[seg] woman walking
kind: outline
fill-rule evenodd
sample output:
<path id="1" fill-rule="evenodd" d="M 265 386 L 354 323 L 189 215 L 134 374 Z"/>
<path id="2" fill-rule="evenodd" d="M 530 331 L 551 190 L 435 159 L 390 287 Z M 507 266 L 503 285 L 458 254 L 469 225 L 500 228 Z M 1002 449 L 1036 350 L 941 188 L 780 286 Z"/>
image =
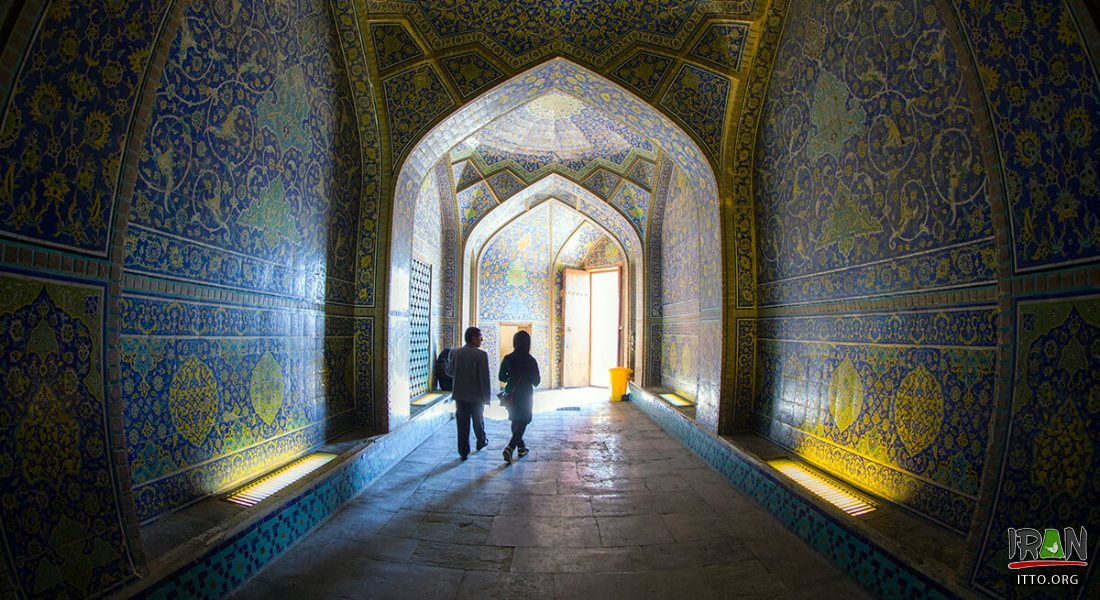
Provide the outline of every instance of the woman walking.
<path id="1" fill-rule="evenodd" d="M 504 391 L 511 395 L 511 401 L 508 410 L 511 422 L 512 438 L 503 451 L 504 462 L 511 463 L 513 459 L 513 451 L 517 449 L 519 457 L 527 456 L 529 450 L 523 439 L 523 435 L 532 418 L 532 410 L 534 387 L 538 386 L 541 380 L 537 361 L 530 355 L 531 339 L 530 334 L 525 331 L 518 331 L 513 338 L 513 352 L 504 357 L 500 366 L 498 378 L 501 382 L 507 382 Z"/>

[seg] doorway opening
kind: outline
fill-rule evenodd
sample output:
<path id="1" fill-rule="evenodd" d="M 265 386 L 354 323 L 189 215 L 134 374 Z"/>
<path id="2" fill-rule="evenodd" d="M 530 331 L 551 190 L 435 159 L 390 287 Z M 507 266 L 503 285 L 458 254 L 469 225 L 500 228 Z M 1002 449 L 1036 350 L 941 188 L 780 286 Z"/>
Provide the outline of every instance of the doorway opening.
<path id="1" fill-rule="evenodd" d="M 609 366 L 632 368 L 639 386 L 666 388 L 699 401 L 703 421 L 716 429 L 721 362 L 718 355 L 698 353 L 700 348 L 722 347 L 722 264 L 716 180 L 705 156 L 683 130 L 652 106 L 595 73 L 562 59 L 552 59 L 504 82 L 440 122 L 411 149 L 394 184 L 387 325 L 390 340 L 386 376 L 387 401 L 375 405 L 389 429 L 408 419 L 410 313 L 409 276 L 411 259 L 421 253 L 432 259 L 433 279 L 430 337 L 441 347 L 460 343 L 461 330 L 472 324 L 482 329 L 485 349 L 494 360 L 511 345 L 500 325 L 530 323 L 533 355 L 539 361 L 547 387 L 606 385 Z M 562 282 L 565 268 L 587 271 L 588 301 L 579 321 L 570 320 L 570 375 L 566 381 Z M 590 272 L 618 266 L 617 301 L 593 300 L 593 288 L 602 285 Z M 597 331 L 600 325 L 613 326 L 618 333 Z"/>
<path id="2" fill-rule="evenodd" d="M 520 331 L 524 331 L 531 335 L 532 333 L 532 323 L 500 323 L 500 339 L 498 345 L 498 356 L 495 364 L 499 365 L 503 362 L 503 358 L 514 350 L 512 341 L 516 333 Z"/>
<path id="3" fill-rule="evenodd" d="M 618 366 L 621 360 L 621 269 L 616 268 L 587 271 L 566 268 L 563 285 L 564 310 L 563 317 L 565 334 L 563 340 L 563 387 L 609 387 L 609 369 Z"/>

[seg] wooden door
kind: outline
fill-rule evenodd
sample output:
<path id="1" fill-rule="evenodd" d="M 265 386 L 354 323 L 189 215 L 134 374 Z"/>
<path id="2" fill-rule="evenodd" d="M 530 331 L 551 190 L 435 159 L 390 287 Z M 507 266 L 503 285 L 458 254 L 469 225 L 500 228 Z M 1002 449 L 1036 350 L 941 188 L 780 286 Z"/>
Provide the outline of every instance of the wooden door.
<path id="1" fill-rule="evenodd" d="M 563 387 L 581 387 L 589 385 L 590 319 L 590 274 L 582 270 L 566 269 L 564 273 L 563 286 L 563 324 L 564 328 L 563 345 L 563 370 L 562 383 Z"/>
<path id="2" fill-rule="evenodd" d="M 514 350 L 512 341 L 515 334 L 519 331 L 525 331 L 530 335 L 532 331 L 532 325 L 529 323 L 516 324 L 518 323 L 501 323 L 500 328 L 500 338 L 498 342 L 498 356 L 496 366 L 491 366 L 491 369 L 497 368 L 503 360 L 503 357 L 511 353 Z M 492 374 L 495 380 L 497 372 L 493 370 Z"/>

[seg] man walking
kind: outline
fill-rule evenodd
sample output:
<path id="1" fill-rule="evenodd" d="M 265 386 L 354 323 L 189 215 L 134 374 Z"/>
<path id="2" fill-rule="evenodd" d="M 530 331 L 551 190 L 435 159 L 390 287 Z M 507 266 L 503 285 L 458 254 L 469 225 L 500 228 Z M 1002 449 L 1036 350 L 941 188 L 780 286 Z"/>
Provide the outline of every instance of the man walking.
<path id="1" fill-rule="evenodd" d="M 455 402 L 458 440 L 458 451 L 461 459 L 466 460 L 470 450 L 469 435 L 471 420 L 477 442 L 476 449 L 480 450 L 489 444 L 484 429 L 484 406 L 490 402 L 490 374 L 487 353 L 480 349 L 482 341 L 481 329 L 469 326 L 464 333 L 465 345 L 450 352 L 445 369 L 446 374 L 453 378 L 452 398 Z"/>

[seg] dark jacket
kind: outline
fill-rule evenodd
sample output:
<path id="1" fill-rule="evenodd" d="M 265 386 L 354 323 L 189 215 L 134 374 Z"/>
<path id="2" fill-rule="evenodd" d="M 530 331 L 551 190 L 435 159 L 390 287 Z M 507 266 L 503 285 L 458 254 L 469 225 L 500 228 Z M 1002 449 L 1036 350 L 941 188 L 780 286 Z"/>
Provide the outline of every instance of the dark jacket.
<path id="1" fill-rule="evenodd" d="M 512 404 L 509 408 L 509 420 L 530 422 L 532 418 L 533 391 L 541 382 L 539 369 L 536 359 L 529 354 L 518 354 L 514 352 L 505 356 L 501 363 L 498 378 L 502 382 L 506 382 L 505 391 L 512 394 Z"/>
<path id="2" fill-rule="evenodd" d="M 446 367 L 452 348 L 444 348 L 435 361 L 434 366 L 434 374 L 436 381 L 437 389 L 448 391 L 452 390 L 453 384 L 453 378 L 446 373 Z"/>
<path id="3" fill-rule="evenodd" d="M 490 401 L 490 373 L 487 352 L 468 344 L 460 348 L 452 350 L 449 354 L 445 372 L 453 378 L 452 398 L 457 402 L 480 402 L 487 405 Z"/>

